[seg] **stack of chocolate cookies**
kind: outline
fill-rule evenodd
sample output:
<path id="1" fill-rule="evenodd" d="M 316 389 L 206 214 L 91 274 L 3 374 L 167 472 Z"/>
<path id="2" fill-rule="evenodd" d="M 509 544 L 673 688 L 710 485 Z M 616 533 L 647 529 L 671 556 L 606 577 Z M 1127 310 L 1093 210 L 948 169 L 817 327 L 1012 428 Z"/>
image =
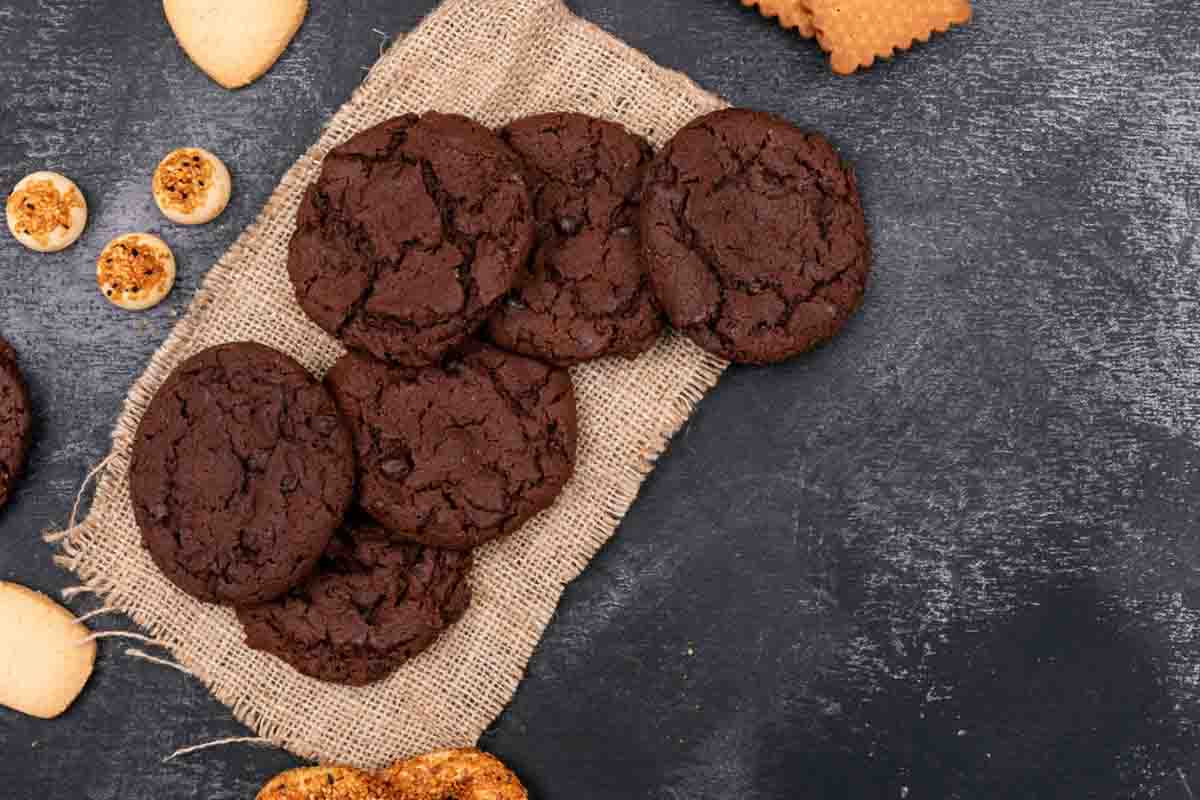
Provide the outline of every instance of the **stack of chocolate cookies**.
<path id="1" fill-rule="evenodd" d="M 871 254 L 853 174 L 825 140 L 766 114 L 728 109 L 687 125 L 657 157 L 646 141 L 612 122 L 561 112 L 520 119 L 496 133 L 464 117 L 434 113 L 401 116 L 361 133 L 330 153 L 300 207 L 287 265 L 301 309 L 349 350 L 319 383 L 290 357 L 259 344 L 237 343 L 211 348 L 189 359 L 169 377 L 145 413 L 136 437 L 130 473 L 132 501 L 147 549 L 169 580 L 198 599 L 235 606 L 250 646 L 275 654 L 308 676 L 355 685 L 379 680 L 431 644 L 469 606 L 471 549 L 514 531 L 554 503 L 573 473 L 578 423 L 569 366 L 608 355 L 635 358 L 652 347 L 669 322 L 702 347 L 735 361 L 767 364 L 807 350 L 834 335 L 862 300 Z"/>

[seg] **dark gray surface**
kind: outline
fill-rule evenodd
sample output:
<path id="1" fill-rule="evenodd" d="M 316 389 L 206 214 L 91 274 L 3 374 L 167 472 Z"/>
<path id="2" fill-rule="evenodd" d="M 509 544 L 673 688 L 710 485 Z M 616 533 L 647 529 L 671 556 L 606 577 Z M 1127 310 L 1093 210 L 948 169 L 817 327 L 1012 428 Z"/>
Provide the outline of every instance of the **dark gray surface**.
<path id="1" fill-rule="evenodd" d="M 573 8 L 735 103 L 770 110 L 828 133 L 857 165 L 876 245 L 877 273 L 862 314 L 832 346 L 781 368 L 732 370 L 672 445 L 612 543 L 567 594 L 517 696 L 484 744 L 512 761 L 538 798 L 1187 798 L 1200 784 L 1200 554 L 1194 533 L 1200 508 L 1200 38 L 1193 1 L 980 2 L 973 25 L 857 78 L 832 77 L 817 49 L 726 0 L 573 0 Z M 83 186 L 92 221 L 80 244 L 60 256 L 35 256 L 0 236 L 0 330 L 19 350 L 32 385 L 39 424 L 29 477 L 0 520 L 0 576 L 52 592 L 70 583 L 37 534 L 65 522 L 80 477 L 104 454 L 121 399 L 211 264 L 262 206 L 272 186 L 359 81 L 380 45 L 372 29 L 404 31 L 432 6 L 432 0 L 319 1 L 293 47 L 265 80 L 234 94 L 215 87 L 181 55 L 153 1 L 20 0 L 0 4 L 0 184 L 42 167 L 62 170 Z M 173 748 L 245 731 L 193 679 L 128 658 L 110 641 L 86 695 L 63 719 L 40 723 L 0 710 L 0 796 L 16 798 L 250 798 L 263 779 L 294 762 L 284 753 L 233 747 L 162 765 Z M 110 310 L 93 286 L 93 256 L 113 233 L 146 228 L 164 232 L 178 254 L 181 282 L 167 304 L 141 317 Z M 224 156 L 236 176 L 233 205 L 214 225 L 186 230 L 161 221 L 146 189 L 152 165 L 170 146 L 201 144 Z"/>

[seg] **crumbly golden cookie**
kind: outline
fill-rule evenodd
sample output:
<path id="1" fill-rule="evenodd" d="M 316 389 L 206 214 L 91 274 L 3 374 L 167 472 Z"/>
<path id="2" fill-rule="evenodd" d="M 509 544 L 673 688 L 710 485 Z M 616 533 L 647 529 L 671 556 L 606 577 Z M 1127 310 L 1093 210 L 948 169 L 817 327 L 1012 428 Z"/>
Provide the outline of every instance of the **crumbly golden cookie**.
<path id="1" fill-rule="evenodd" d="M 302 24 L 309 6 L 306 0 L 162 0 L 167 20 L 182 48 L 195 64 L 215 81 L 226 88 L 233 89 L 248 85 L 268 71 L 281 55 Z"/>
<path id="2" fill-rule="evenodd" d="M 69 611 L 43 594 L 13 583 L 0 582 L 0 704 L 25 714 L 46 719 L 57 717 L 65 711 L 79 695 L 92 673 L 96 654 L 96 641 L 86 641 L 89 631 Z"/>
<path id="3" fill-rule="evenodd" d="M 176 276 L 176 263 L 170 248 L 158 237 L 143 233 L 131 233 L 114 238 L 103 250 L 97 262 L 97 280 L 100 290 L 112 304 L 127 310 L 145 310 L 157 305 L 171 292 Z"/>
<path id="4" fill-rule="evenodd" d="M 57 252 L 73 244 L 82 233 L 86 225 L 88 214 L 86 201 L 75 183 L 61 174 L 48 171 L 39 171 L 26 176 L 16 186 L 6 202 L 7 224 L 13 236 L 23 245 L 38 252 Z"/>
<path id="5" fill-rule="evenodd" d="M 788 29 L 796 29 L 802 37 L 811 38 L 815 35 L 812 14 L 807 5 L 807 0 L 741 0 L 742 4 L 747 7 L 757 6 L 760 12 L 764 17 L 777 19 L 781 27 Z"/>
<path id="6" fill-rule="evenodd" d="M 261 789 L 255 800 L 401 800 L 390 793 L 380 781 L 369 773 L 348 767 L 313 767 L 293 769 L 276 776 Z"/>
<path id="7" fill-rule="evenodd" d="M 230 173 L 222 161 L 212 153 L 201 148 L 180 148 L 167 155 L 158 165 L 152 178 L 152 192 L 158 208 L 169 219 L 179 224 L 192 225 L 203 224 L 213 220 L 225 209 L 231 196 L 232 184 Z"/>
<path id="8" fill-rule="evenodd" d="M 527 800 L 528 795 L 518 778 L 500 761 L 493 756 L 472 748 L 439 751 L 398 762 L 378 775 L 397 800 Z"/>
<path id="9" fill-rule="evenodd" d="M 945 32 L 953 25 L 965 24 L 972 16 L 970 0 L 804 0 L 812 13 L 818 41 L 823 49 L 831 54 L 831 64 L 835 73 L 851 75 L 856 69 L 870 67 L 876 58 L 890 58 L 896 50 L 907 50 L 916 41 L 927 42 L 933 32 Z"/>

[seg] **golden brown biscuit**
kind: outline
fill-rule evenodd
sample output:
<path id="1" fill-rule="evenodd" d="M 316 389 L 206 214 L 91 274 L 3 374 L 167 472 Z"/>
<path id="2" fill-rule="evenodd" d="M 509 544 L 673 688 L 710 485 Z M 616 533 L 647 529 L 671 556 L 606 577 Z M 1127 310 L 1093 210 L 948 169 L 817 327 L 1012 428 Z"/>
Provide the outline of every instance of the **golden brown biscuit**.
<path id="1" fill-rule="evenodd" d="M 780 25 L 786 29 L 796 29 L 804 38 L 812 38 L 815 34 L 812 14 L 807 5 L 807 0 L 741 0 L 742 4 L 747 7 L 757 6 L 763 16 L 769 18 L 777 18 Z"/>
<path id="2" fill-rule="evenodd" d="M 232 186 L 230 173 L 222 161 L 209 151 L 199 148 L 180 148 L 167 155 L 158 165 L 152 178 L 152 193 L 160 211 L 169 219 L 179 224 L 194 225 L 207 223 L 221 214 L 229 202 Z"/>
<path id="3" fill-rule="evenodd" d="M 131 233 L 115 238 L 105 247 L 97 261 L 97 282 L 102 293 L 114 305 L 127 310 L 145 310 L 158 304 L 171 292 L 176 276 L 176 263 L 170 248 L 158 237 L 143 233 Z"/>
<path id="4" fill-rule="evenodd" d="M 43 594 L 13 583 L 0 582 L 0 704 L 25 714 L 47 719 L 59 716 L 75 701 L 92 673 L 96 654 L 95 640 L 87 640 L 88 630 L 66 609 Z"/>
<path id="5" fill-rule="evenodd" d="M 65 249 L 77 240 L 85 228 L 88 214 L 86 201 L 75 183 L 61 174 L 47 171 L 39 171 L 26 176 L 16 186 L 6 202 L 6 218 L 11 234 L 24 246 L 39 252 L 55 252 Z"/>
<path id="6" fill-rule="evenodd" d="M 289 770 L 277 776 L 265 785 L 258 794 L 256 800 L 397 800 L 381 782 L 369 773 L 348 767 L 314 767 Z"/>
<path id="7" fill-rule="evenodd" d="M 970 0 L 804 0 L 812 13 L 818 41 L 823 49 L 830 53 L 832 69 L 839 74 L 850 74 L 859 68 L 871 66 L 876 58 L 890 58 L 896 50 L 907 50 L 916 41 L 927 42 L 933 32 L 944 32 L 954 25 L 966 24 L 972 16 Z"/>
<path id="8" fill-rule="evenodd" d="M 468 748 L 438 751 L 399 762 L 378 774 L 384 783 L 393 793 L 394 800 L 527 800 L 528 794 L 517 777 L 499 759 L 475 749 Z"/>
<path id="9" fill-rule="evenodd" d="M 169 24 L 186 54 L 215 81 L 226 88 L 232 89 L 247 85 L 267 72 L 283 52 L 300 27 L 307 13 L 308 0 L 167 0 L 163 0 L 164 11 Z"/>

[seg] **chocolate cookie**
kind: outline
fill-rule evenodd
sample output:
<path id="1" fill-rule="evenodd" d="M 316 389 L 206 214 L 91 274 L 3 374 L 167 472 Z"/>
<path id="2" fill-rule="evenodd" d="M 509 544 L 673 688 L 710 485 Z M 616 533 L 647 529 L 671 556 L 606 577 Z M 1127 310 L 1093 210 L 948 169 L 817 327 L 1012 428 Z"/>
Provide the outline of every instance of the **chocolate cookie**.
<path id="1" fill-rule="evenodd" d="M 731 360 L 747 363 L 776 362 L 801 353 L 833 337 L 861 303 L 871 264 L 870 245 L 854 174 L 822 136 L 803 132 L 786 121 L 761 112 L 732 109 L 706 115 L 685 126 L 660 153 L 648 172 L 642 208 L 643 243 L 655 290 L 671 322 L 702 347 Z"/>
<path id="2" fill-rule="evenodd" d="M 520 119 L 501 130 L 500 137 L 522 157 L 532 194 L 537 230 L 535 253 L 506 303 L 488 320 L 488 334 L 501 347 L 565 366 L 611 354 L 633 357 L 650 348 L 665 325 L 641 253 L 638 228 L 642 178 L 654 154 L 648 143 L 619 125 L 580 114 L 554 113 Z"/>
<path id="3" fill-rule="evenodd" d="M 307 190 L 298 212 L 297 229 L 290 243 L 289 272 L 300 306 L 317 324 L 352 348 L 411 367 L 434 363 L 478 329 L 511 288 L 533 245 L 533 223 L 529 196 L 519 159 L 494 133 L 464 117 L 433 113 L 398 117 L 359 134 L 327 155 L 320 178 Z"/>
<path id="4" fill-rule="evenodd" d="M 570 375 L 564 370 L 487 346 L 477 345 L 465 351 L 460 360 L 442 366 L 411 369 L 390 366 L 363 354 L 347 354 L 333 368 L 325 378 L 354 433 L 360 476 L 359 506 L 399 537 L 438 547 L 465 550 L 514 530 L 535 514 L 551 505 L 573 472 L 576 444 L 576 406 Z"/>
<path id="5" fill-rule="evenodd" d="M 145 412 L 136 435 L 129 474 L 131 498 L 144 543 L 156 564 L 173 583 L 201 600 L 237 604 L 264 602 L 285 592 L 308 577 L 351 504 L 354 485 L 353 442 L 330 395 L 298 362 L 271 348 L 248 342 L 212 347 L 188 359 L 169 376 Z"/>
<path id="6" fill-rule="evenodd" d="M 32 423 L 31 408 L 25 384 L 17 364 L 15 350 L 5 341 L 0 338 L 0 507 L 6 505 L 23 469 L 30 441 Z"/>
<path id="7" fill-rule="evenodd" d="M 345 525 L 331 541 L 314 574 L 284 596 L 268 603 L 240 608 L 236 612 L 244 628 L 247 646 L 275 655 L 305 675 L 327 681 L 361 686 L 381 679 L 431 645 L 440 634 L 463 615 L 472 595 L 466 578 L 472 562 L 471 554 L 393 541 L 384 529 L 359 520 Z"/>

